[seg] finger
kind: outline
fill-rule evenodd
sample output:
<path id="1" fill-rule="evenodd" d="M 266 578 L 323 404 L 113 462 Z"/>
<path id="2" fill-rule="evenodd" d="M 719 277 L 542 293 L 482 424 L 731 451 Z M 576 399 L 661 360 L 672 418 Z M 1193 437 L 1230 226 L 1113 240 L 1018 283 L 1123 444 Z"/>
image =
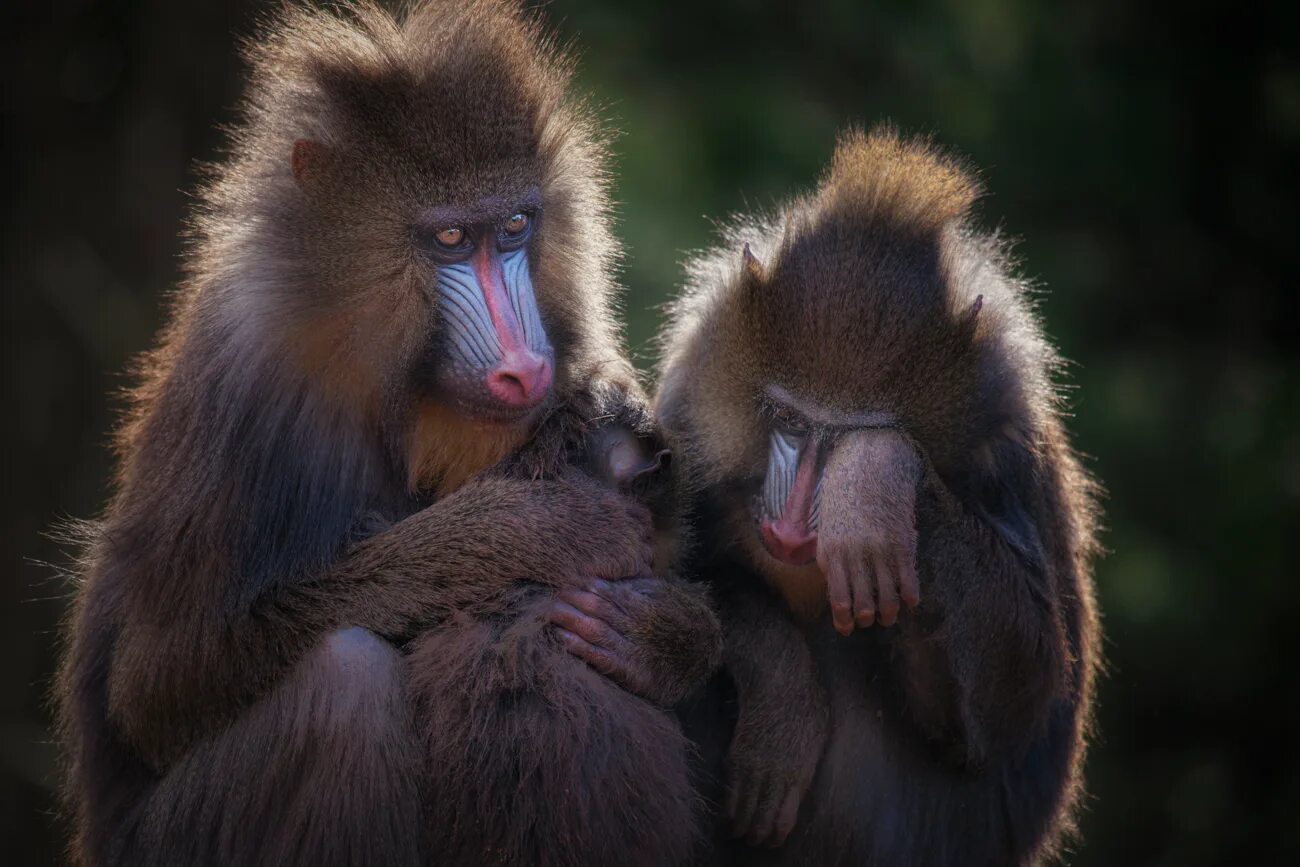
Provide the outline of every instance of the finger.
<path id="1" fill-rule="evenodd" d="M 585 662 L 598 672 L 632 692 L 643 696 L 652 682 L 645 670 L 628 662 L 626 658 L 604 648 L 596 646 L 564 628 L 560 628 L 559 632 L 569 653 Z"/>
<path id="2" fill-rule="evenodd" d="M 733 836 L 745 837 L 752 826 L 759 794 L 759 787 L 753 778 L 747 776 L 741 787 L 737 812 L 733 820 Z"/>
<path id="3" fill-rule="evenodd" d="M 612 581 L 601 579 L 595 579 L 588 583 L 587 589 L 605 602 L 607 608 L 614 609 L 626 618 L 630 618 L 638 604 L 644 601 L 643 590 L 649 579 L 634 577 L 630 577 L 619 581 Z"/>
<path id="4" fill-rule="evenodd" d="M 622 652 L 626 641 L 604 622 L 581 612 L 568 603 L 557 599 L 547 610 L 547 620 L 573 633 L 593 645 L 604 648 L 612 652 Z"/>
<path id="5" fill-rule="evenodd" d="M 919 578 L 916 565 L 916 552 L 915 543 L 911 540 L 896 548 L 894 554 L 894 561 L 899 581 L 900 595 L 903 602 L 909 608 L 915 608 L 920 602 Z"/>
<path id="6" fill-rule="evenodd" d="M 838 558 L 828 558 L 828 567 L 823 567 L 826 578 L 828 598 L 834 627 L 841 635 L 848 636 L 853 631 L 853 620 L 851 610 L 850 592 L 847 580 Z"/>
<path id="7" fill-rule="evenodd" d="M 564 628 L 559 628 L 559 633 L 568 652 L 584 661 L 601 674 L 612 677 L 620 673 L 623 668 L 615 656 L 602 648 L 593 645 L 578 635 Z"/>
<path id="8" fill-rule="evenodd" d="M 897 619 L 899 608 L 899 602 L 896 578 L 889 566 L 887 557 L 882 554 L 875 554 L 872 558 L 872 563 L 875 574 L 879 617 L 881 625 L 887 627 L 894 625 Z"/>
<path id="9" fill-rule="evenodd" d="M 767 841 L 767 845 L 774 848 L 782 845 L 792 831 L 796 821 L 801 800 L 800 787 L 796 785 L 790 788 L 781 804 L 773 830 Z"/>
<path id="10" fill-rule="evenodd" d="M 555 594 L 558 600 L 595 619 L 602 621 L 618 633 L 626 634 L 629 620 L 622 608 L 612 603 L 605 597 L 591 590 L 575 589 L 569 588 Z"/>
<path id="11" fill-rule="evenodd" d="M 751 845 L 758 846 L 765 845 L 772 833 L 781 804 L 781 794 L 771 782 L 769 777 L 769 785 L 764 788 L 763 793 L 756 810 L 754 823 L 747 838 L 747 842 Z"/>
<path id="12" fill-rule="evenodd" d="M 870 627 L 875 621 L 875 610 L 871 584 L 871 578 L 867 558 L 856 558 L 851 568 L 850 577 L 853 600 L 853 614 L 856 625 L 861 628 Z"/>

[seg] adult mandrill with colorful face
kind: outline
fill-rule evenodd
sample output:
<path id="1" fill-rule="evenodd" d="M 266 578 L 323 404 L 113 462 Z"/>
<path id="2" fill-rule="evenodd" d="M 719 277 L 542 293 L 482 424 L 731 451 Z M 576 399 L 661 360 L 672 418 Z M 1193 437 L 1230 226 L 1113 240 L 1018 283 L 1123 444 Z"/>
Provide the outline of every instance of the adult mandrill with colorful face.
<path id="1" fill-rule="evenodd" d="M 95 864 L 673 863 L 690 850 L 694 814 L 684 735 L 665 707 L 707 675 L 718 654 L 719 630 L 702 593 L 655 576 L 656 529 L 635 480 L 662 475 L 645 407 L 610 314 L 612 260 L 603 147 L 589 112 L 568 94 L 569 62 L 506 1 L 415 3 L 399 19 L 367 4 L 283 11 L 249 50 L 253 81 L 227 159 L 213 170 L 194 217 L 187 278 L 118 436 L 120 461 L 111 502 L 88 536 L 58 691 L 76 861 Z"/>
<path id="2" fill-rule="evenodd" d="M 753 849 L 730 853 L 750 864 L 1004 865 L 1030 863 L 1056 850 L 1078 799 L 1099 638 L 1090 575 L 1094 551 L 1094 489 L 1069 446 L 1051 376 L 1058 366 L 999 240 L 975 230 L 969 213 L 977 190 L 969 173 L 928 146 L 884 130 L 844 135 L 821 188 L 764 220 L 739 220 L 726 234 L 724 244 L 688 265 L 689 283 L 668 327 L 657 408 L 695 489 L 702 551 L 694 569 L 714 586 L 724 627 L 725 686 L 735 689 L 736 715 L 701 713 L 702 744 L 720 740 L 718 810 Z"/>

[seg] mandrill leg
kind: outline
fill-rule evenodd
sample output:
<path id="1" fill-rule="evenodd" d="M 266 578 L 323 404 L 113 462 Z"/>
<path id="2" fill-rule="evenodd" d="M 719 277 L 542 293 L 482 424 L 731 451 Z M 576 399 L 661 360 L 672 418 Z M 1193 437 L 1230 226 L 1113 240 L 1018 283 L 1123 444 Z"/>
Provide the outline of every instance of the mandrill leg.
<path id="1" fill-rule="evenodd" d="M 420 800 L 417 771 L 421 764 L 411 733 L 401 655 L 389 643 L 356 626 L 329 634 L 279 685 L 218 736 L 198 745 L 169 770 L 145 803 L 132 849 L 116 860 L 134 864 L 345 865 L 412 865 L 418 863 Z"/>
<path id="2" fill-rule="evenodd" d="M 427 847 L 441 867 L 579 867 L 614 864 L 636 867 L 672 867 L 688 862 L 697 834 L 696 800 L 689 776 L 688 744 L 679 726 L 666 710 L 631 694 L 566 651 L 545 620 L 552 594 L 540 592 L 505 623 L 462 616 L 418 637 L 409 648 L 410 687 L 427 767 Z"/>

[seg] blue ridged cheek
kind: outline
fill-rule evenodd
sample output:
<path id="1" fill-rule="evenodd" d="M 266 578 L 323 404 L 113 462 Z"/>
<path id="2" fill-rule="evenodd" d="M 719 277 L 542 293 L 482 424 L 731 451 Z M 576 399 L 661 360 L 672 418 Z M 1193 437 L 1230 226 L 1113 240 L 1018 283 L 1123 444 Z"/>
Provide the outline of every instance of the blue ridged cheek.
<path id="1" fill-rule="evenodd" d="M 439 267 L 437 275 L 438 300 L 446 332 L 446 352 L 453 365 L 470 369 L 491 369 L 501 360 L 502 350 L 482 289 L 471 265 L 467 263 Z"/>
<path id="2" fill-rule="evenodd" d="M 497 366 L 502 358 L 502 347 L 477 275 L 470 263 L 460 263 L 453 265 L 443 265 L 438 270 L 438 305 L 445 323 L 447 360 L 455 367 L 477 370 L 489 370 Z M 551 349 L 537 304 L 537 297 L 528 268 L 528 256 L 524 250 L 517 250 L 500 257 L 500 267 L 507 298 L 526 347 L 540 355 L 549 355 Z"/>
<path id="3" fill-rule="evenodd" d="M 762 500 L 765 517 L 775 520 L 781 516 L 795 479 L 800 449 L 799 439 L 787 435 L 779 431 L 772 431 L 770 435 L 768 465 L 762 488 Z"/>
<path id="4" fill-rule="evenodd" d="M 472 265 L 467 262 L 439 267 L 437 274 L 438 301 L 446 331 L 446 351 L 450 362 L 457 367 L 482 370 L 492 369 L 500 363 L 503 355 L 502 346 L 481 286 Z M 543 326 L 530 275 L 526 251 L 521 249 L 503 256 L 501 262 L 503 283 L 513 313 L 526 346 L 538 354 L 549 354 L 550 346 Z"/>
<path id="5" fill-rule="evenodd" d="M 528 259 L 525 249 L 519 249 L 508 254 L 502 258 L 503 280 L 528 347 L 539 354 L 548 354 L 551 349 L 542 323 L 540 312 L 531 278 Z"/>
<path id="6" fill-rule="evenodd" d="M 805 442 L 804 438 L 773 430 L 770 435 L 768 462 L 760 497 L 764 518 L 775 521 L 781 517 L 795 482 L 800 458 Z M 820 510 L 820 496 L 823 478 L 819 477 L 814 491 L 809 518 L 809 529 L 816 529 Z"/>

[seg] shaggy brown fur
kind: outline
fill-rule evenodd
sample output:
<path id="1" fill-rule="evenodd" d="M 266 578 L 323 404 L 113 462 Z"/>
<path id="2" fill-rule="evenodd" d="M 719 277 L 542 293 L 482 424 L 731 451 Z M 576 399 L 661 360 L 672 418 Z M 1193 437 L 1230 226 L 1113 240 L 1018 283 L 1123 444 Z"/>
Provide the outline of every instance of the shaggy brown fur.
<path id="1" fill-rule="evenodd" d="M 438 865 L 665 865 L 685 863 L 696 847 L 701 816 L 689 773 L 689 745 L 675 717 L 663 711 L 706 680 L 721 660 L 721 630 L 698 584 L 644 576 L 611 582 L 576 580 L 558 593 L 543 584 L 521 584 L 493 610 L 480 605 L 458 613 L 450 622 L 415 639 L 410 650 L 411 688 L 423 738 L 419 747 L 427 766 L 427 851 Z M 597 440 L 609 430 L 640 431 L 648 455 L 654 437 L 626 413 L 584 441 L 597 446 L 575 460 L 598 478 L 613 475 Z M 639 501 L 663 507 L 674 496 L 666 475 L 660 472 L 646 485 L 628 481 L 621 486 Z M 671 509 L 659 508 L 661 536 L 675 538 Z M 574 630 L 567 641 L 546 627 L 553 622 Z M 565 649 L 574 640 L 584 645 L 570 652 Z"/>
<path id="2" fill-rule="evenodd" d="M 1099 638 L 1090 574 L 1095 548 L 1094 488 L 1067 442 L 1052 376 L 1058 365 L 998 239 L 976 231 L 968 214 L 977 186 L 966 171 L 928 146 L 883 130 L 845 135 L 822 186 L 769 219 L 737 222 L 720 247 L 689 264 L 690 281 L 666 332 L 658 411 L 697 489 L 704 553 L 695 568 L 716 587 L 727 639 L 723 658 L 739 705 L 724 772 L 733 827 L 752 842 L 784 847 L 730 853 L 751 864 L 1031 864 L 1056 850 L 1077 805 Z M 787 565 L 769 554 L 758 536 L 754 503 L 766 471 L 769 432 L 787 421 L 771 407 L 771 385 L 831 420 L 803 426 L 804 436 L 823 445 L 816 565 Z M 919 576 L 919 604 L 899 614 L 899 597 L 914 604 L 908 577 Z"/>
<path id="3" fill-rule="evenodd" d="M 336 11 L 286 10 L 249 49 L 253 84 L 227 161 L 214 168 L 196 211 L 186 279 L 119 434 L 116 492 L 90 538 L 58 690 L 77 860 L 94 864 L 408 864 L 443 856 L 421 845 L 454 838 L 453 860 L 565 864 L 617 846 L 633 861 L 669 863 L 689 845 L 691 812 L 682 735 L 665 711 L 599 676 L 538 629 L 520 595 L 649 573 L 654 544 L 645 507 L 570 466 L 589 427 L 603 417 L 638 413 L 639 395 L 610 316 L 612 258 L 602 146 L 589 112 L 567 94 L 569 62 L 509 4 L 492 0 L 416 4 L 398 19 L 363 3 Z M 535 194 L 546 214 L 529 247 L 533 285 L 555 355 L 555 387 L 537 428 L 484 426 L 438 405 L 427 387 L 443 339 L 440 315 L 430 296 L 436 268 L 412 238 L 430 207 L 506 209 Z M 642 694 L 667 702 L 708 671 L 716 628 L 700 595 L 643 577 L 631 615 L 604 626 L 630 641 Z M 487 631 L 497 630 L 538 669 L 506 684 Z M 495 755 L 431 752 L 443 736 L 459 745 L 487 735 Z M 485 794 L 466 811 L 451 782 Z M 432 625 L 407 659 L 393 647 Z M 475 475 L 524 447 L 496 472 Z"/>

